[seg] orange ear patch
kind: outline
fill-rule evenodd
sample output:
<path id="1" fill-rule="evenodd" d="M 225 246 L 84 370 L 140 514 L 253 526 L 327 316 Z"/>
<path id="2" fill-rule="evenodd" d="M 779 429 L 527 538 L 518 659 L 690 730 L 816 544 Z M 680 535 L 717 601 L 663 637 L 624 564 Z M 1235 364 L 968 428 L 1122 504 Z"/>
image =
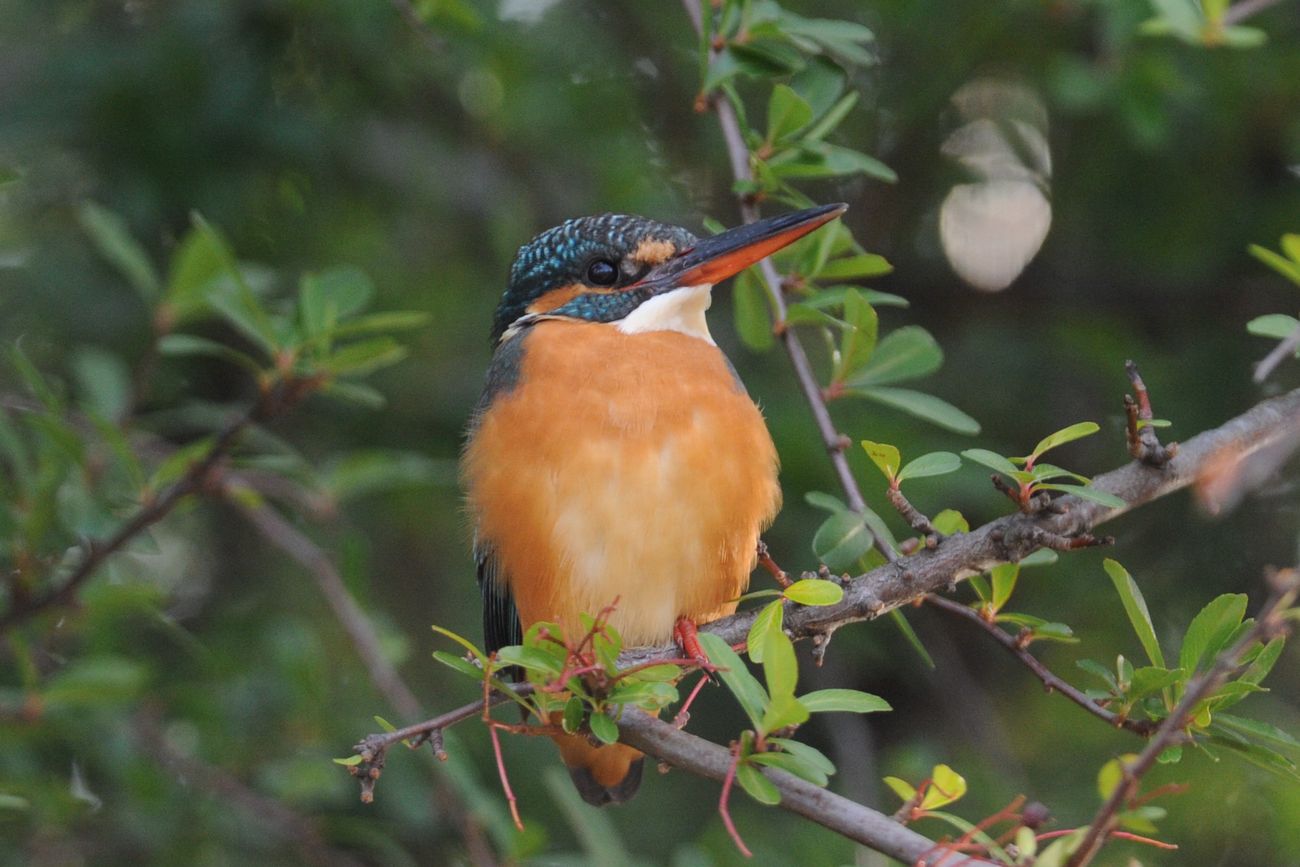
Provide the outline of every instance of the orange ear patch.
<path id="1" fill-rule="evenodd" d="M 527 312 L 533 314 L 542 314 L 557 309 L 580 295 L 596 293 L 601 290 L 578 283 L 575 283 L 551 290 L 543 294 L 527 307 Z"/>
<path id="2" fill-rule="evenodd" d="M 659 265 L 677 254 L 677 248 L 673 242 L 663 239 L 646 238 L 642 240 L 631 254 L 629 258 L 641 264 L 651 266 Z"/>

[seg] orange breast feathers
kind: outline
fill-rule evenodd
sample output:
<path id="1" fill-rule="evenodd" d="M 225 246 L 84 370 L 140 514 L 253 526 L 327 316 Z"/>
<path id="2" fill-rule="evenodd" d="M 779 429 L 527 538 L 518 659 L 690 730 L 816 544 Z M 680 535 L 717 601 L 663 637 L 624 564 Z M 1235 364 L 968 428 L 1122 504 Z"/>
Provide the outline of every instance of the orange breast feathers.
<path id="1" fill-rule="evenodd" d="M 667 642 L 680 615 L 702 623 L 732 612 L 754 566 L 757 539 L 780 507 L 776 451 L 758 409 L 736 381 L 720 349 L 705 340 L 670 330 L 626 334 L 607 324 L 545 321 L 515 339 L 527 339 L 519 379 L 514 389 L 497 397 L 483 415 L 465 454 L 463 471 L 477 534 L 495 551 L 525 627 L 538 620 L 558 621 L 572 634 L 580 613 L 595 614 L 618 598 L 611 621 L 629 645 Z"/>

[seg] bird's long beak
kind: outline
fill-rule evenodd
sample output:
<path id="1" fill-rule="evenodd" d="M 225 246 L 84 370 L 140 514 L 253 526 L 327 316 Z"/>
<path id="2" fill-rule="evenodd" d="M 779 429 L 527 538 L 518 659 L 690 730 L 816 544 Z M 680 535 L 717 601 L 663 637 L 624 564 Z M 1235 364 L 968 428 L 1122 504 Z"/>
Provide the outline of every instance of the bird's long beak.
<path id="1" fill-rule="evenodd" d="M 834 203 L 777 216 L 734 228 L 700 241 L 697 245 L 655 267 L 640 281 L 629 288 L 652 289 L 655 295 L 681 287 L 711 285 L 730 277 L 841 215 L 848 209 L 847 203 Z"/>

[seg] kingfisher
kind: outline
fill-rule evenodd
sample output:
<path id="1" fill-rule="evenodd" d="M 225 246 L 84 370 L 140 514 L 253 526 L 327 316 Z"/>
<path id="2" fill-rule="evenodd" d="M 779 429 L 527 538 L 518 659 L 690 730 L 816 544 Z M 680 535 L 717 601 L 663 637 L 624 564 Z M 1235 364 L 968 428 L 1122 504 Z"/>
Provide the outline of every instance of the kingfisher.
<path id="1" fill-rule="evenodd" d="M 843 214 L 846 204 L 831 204 L 777 216 L 699 239 L 687 230 L 638 216 L 615 214 L 575 218 L 540 234 L 519 250 L 492 324 L 493 353 L 484 391 L 471 420 L 460 471 L 474 528 L 474 554 L 482 597 L 484 640 L 489 652 L 521 642 L 523 630 L 536 621 L 558 622 L 567 635 L 581 634 L 580 614 L 595 615 L 617 601 L 607 620 L 629 646 L 679 643 L 690 657 L 702 658 L 694 626 L 733 613 L 756 564 L 759 537 L 779 511 L 778 456 L 761 414 L 707 327 L 712 286 Z M 596 806 L 627 801 L 639 787 L 643 754 L 623 744 L 594 745 L 582 735 L 556 735 L 561 755 L 583 800 Z"/>

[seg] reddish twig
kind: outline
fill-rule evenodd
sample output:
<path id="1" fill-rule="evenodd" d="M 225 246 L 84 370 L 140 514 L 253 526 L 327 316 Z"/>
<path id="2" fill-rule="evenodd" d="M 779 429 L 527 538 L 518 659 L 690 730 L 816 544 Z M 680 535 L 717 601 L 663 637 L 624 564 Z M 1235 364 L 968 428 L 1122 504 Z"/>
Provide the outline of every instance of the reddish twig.
<path id="1" fill-rule="evenodd" d="M 1133 360 L 1128 360 L 1124 365 L 1134 391 L 1133 395 L 1124 394 L 1124 405 L 1127 419 L 1126 438 L 1130 454 L 1136 459 L 1154 467 L 1163 467 L 1178 454 L 1178 443 L 1172 443 L 1167 446 L 1160 444 L 1154 425 L 1140 424 L 1154 419 L 1148 391 Z"/>
<path id="2" fill-rule="evenodd" d="M 1067 867 L 1084 867 L 1091 862 L 1115 827 L 1119 812 L 1134 796 L 1142 778 L 1155 764 L 1159 755 L 1170 746 L 1189 737 L 1184 732 L 1199 703 L 1222 685 L 1241 664 L 1242 658 L 1255 644 L 1287 631 L 1288 625 L 1282 616 L 1300 592 L 1300 573 L 1293 568 L 1273 574 L 1271 582 L 1275 588 L 1258 613 L 1254 624 L 1236 643 L 1218 655 L 1212 667 L 1189 681 L 1180 701 L 1161 724 L 1144 749 L 1133 762 L 1122 765 L 1123 777 L 1091 822 L 1087 833 L 1067 863 Z"/>
<path id="3" fill-rule="evenodd" d="M 727 831 L 739 851 L 747 858 L 752 857 L 752 852 L 748 849 L 740 835 L 732 819 L 729 809 L 729 799 L 740 761 L 740 743 L 732 742 L 730 749 L 731 762 L 723 781 L 718 806 L 718 810 Z"/>
<path id="4" fill-rule="evenodd" d="M 771 555 L 768 546 L 760 539 L 757 546 L 757 554 L 758 562 L 774 579 L 780 587 L 787 588 L 793 583 L 788 573 L 779 566 Z"/>
<path id="5" fill-rule="evenodd" d="M 963 619 L 978 626 L 1026 667 L 1041 681 L 1048 692 L 1058 692 L 1085 710 L 1116 728 L 1122 728 L 1144 737 L 1150 735 L 1156 728 L 1155 724 L 1149 721 L 1124 718 L 1107 709 L 1084 693 L 1056 675 L 1023 647 L 1016 638 L 983 617 L 970 607 L 940 596 L 930 595 L 923 598 L 926 603 Z"/>

